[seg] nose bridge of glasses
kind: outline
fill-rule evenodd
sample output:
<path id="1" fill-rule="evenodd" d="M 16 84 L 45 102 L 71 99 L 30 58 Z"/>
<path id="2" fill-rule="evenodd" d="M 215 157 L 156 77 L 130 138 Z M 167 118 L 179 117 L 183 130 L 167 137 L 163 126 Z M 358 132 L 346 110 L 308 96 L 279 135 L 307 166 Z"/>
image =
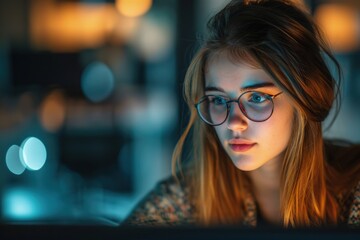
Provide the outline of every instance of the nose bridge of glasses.
<path id="1" fill-rule="evenodd" d="M 240 99 L 232 99 L 234 100 L 230 100 L 227 102 L 228 110 L 228 117 L 231 118 L 240 114 L 242 118 L 244 117 L 246 118 L 245 112 L 244 108 L 239 100 Z M 233 105 L 236 104 L 236 106 Z M 238 114 L 237 112 L 238 110 Z"/>

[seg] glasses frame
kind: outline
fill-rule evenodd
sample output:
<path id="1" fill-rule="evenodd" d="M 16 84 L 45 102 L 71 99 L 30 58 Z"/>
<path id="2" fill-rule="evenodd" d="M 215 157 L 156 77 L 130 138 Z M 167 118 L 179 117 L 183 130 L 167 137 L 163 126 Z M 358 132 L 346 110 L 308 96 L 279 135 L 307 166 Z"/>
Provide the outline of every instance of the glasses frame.
<path id="1" fill-rule="evenodd" d="M 226 100 L 227 110 L 225 120 L 218 124 L 214 124 L 209 122 L 205 119 L 203 117 L 201 113 L 200 112 L 200 107 L 199 107 L 202 102 L 210 96 L 219 96 L 217 95 L 206 95 L 204 96 L 195 104 L 194 105 L 197 110 L 198 115 L 199 115 L 201 120 L 205 122 L 207 124 L 213 126 L 218 126 L 223 124 L 228 118 L 231 106 L 230 103 L 235 102 L 236 102 L 241 111 L 244 115 L 245 117 L 254 122 L 263 122 L 267 120 L 272 116 L 274 109 L 274 103 L 273 99 L 283 93 L 284 92 L 280 92 L 274 95 L 265 93 L 259 91 L 249 90 L 251 91 L 246 91 L 241 94 L 240 95 L 237 99 L 231 99 L 227 101 Z M 244 94 L 251 93 L 249 92 L 260 93 L 268 96 L 270 101 L 272 102 L 272 109 L 270 115 L 266 119 L 262 120 L 255 120 L 249 117 L 245 111 L 243 106 L 240 102 L 240 99 Z"/>

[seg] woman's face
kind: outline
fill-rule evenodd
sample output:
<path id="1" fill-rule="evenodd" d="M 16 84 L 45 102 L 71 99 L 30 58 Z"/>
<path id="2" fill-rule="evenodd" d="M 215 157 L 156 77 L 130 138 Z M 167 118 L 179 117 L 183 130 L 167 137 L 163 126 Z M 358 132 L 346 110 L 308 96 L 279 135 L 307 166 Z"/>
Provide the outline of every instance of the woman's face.
<path id="1" fill-rule="evenodd" d="M 250 171 L 266 167 L 270 167 L 275 164 L 278 165 L 283 156 L 291 135 L 292 122 L 294 111 L 287 94 L 283 93 L 273 98 L 274 108 L 273 113 L 269 119 L 263 122 L 255 122 L 248 119 L 241 111 L 237 103 L 231 103 L 231 108 L 227 119 L 223 124 L 214 127 L 217 135 L 223 147 L 237 168 L 244 171 Z M 205 95 L 216 95 L 233 99 L 237 99 L 243 91 L 252 90 L 272 95 L 279 94 L 282 90 L 275 86 L 274 81 L 261 69 L 256 69 L 245 64 L 232 62 L 224 52 L 211 58 L 207 65 L 207 69 L 205 73 Z"/>

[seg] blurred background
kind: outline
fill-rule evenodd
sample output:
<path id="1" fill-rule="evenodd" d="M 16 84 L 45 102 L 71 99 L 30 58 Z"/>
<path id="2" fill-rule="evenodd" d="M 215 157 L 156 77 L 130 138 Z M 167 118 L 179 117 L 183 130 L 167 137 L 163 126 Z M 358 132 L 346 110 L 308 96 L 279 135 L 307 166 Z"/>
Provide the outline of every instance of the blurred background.
<path id="1" fill-rule="evenodd" d="M 212 14 L 226 4 L 229 0 L 16 0 L 10 1 L 0 0 L 0 207 L 0 218 L 2 222 L 54 223 L 72 224 L 93 223 L 115 225 L 122 221 L 141 198 L 160 180 L 171 174 L 171 156 L 173 148 L 186 122 L 188 114 L 182 98 L 182 82 L 188 65 L 205 33 L 206 22 Z M 321 26 L 343 68 L 344 80 L 342 86 L 343 99 L 340 113 L 334 124 L 324 133 L 327 137 L 344 139 L 360 144 L 360 1 L 354 0 L 328 1 L 323 0 L 309 1 L 303 2 Z"/>

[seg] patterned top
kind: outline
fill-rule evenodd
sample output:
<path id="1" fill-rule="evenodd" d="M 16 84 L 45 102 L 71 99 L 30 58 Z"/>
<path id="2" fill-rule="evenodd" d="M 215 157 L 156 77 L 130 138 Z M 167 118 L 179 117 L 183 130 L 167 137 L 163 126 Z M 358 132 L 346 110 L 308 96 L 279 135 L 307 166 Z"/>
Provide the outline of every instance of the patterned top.
<path id="1" fill-rule="evenodd" d="M 122 225 L 145 226 L 174 226 L 195 224 L 194 213 L 195 210 L 193 205 L 189 200 L 189 188 L 182 184 L 178 184 L 172 177 L 159 183 L 138 205 L 135 209 L 123 223 Z M 339 201 L 341 208 L 341 212 L 340 216 L 341 224 L 347 225 L 351 227 L 360 227 L 360 182 L 354 188 L 348 198 L 344 199 L 339 195 Z M 261 220 L 258 217 L 255 200 L 252 194 L 249 193 L 245 198 L 246 211 L 246 215 L 243 221 L 243 226 L 258 226 Z"/>

